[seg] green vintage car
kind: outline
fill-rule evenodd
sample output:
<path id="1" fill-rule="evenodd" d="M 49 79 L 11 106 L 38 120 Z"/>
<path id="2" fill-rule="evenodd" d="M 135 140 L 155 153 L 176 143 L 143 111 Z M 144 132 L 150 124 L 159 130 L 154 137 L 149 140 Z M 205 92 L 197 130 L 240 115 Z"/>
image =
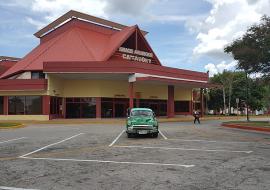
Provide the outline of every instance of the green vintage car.
<path id="1" fill-rule="evenodd" d="M 137 134 L 141 135 L 150 134 L 152 137 L 157 138 L 158 136 L 159 131 L 158 128 L 158 122 L 153 111 L 151 109 L 145 108 L 133 108 L 127 116 L 126 128 L 126 132 L 128 137 L 129 138 Z"/>

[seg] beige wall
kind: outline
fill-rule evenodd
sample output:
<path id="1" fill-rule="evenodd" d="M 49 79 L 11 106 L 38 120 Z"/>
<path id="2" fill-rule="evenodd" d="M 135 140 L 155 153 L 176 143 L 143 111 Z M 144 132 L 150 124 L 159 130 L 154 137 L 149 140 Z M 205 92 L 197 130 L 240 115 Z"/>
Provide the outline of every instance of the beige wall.
<path id="1" fill-rule="evenodd" d="M 54 96 L 63 96 L 63 90 L 64 80 L 58 77 L 48 75 L 48 88 L 47 95 Z"/>
<path id="2" fill-rule="evenodd" d="M 127 98 L 128 96 L 128 82 L 126 81 L 122 81 L 96 80 L 65 80 L 63 84 L 63 96 L 66 97 L 116 97 L 120 95 Z"/>
<path id="3" fill-rule="evenodd" d="M 175 93 L 174 91 L 175 99 L 176 100 L 182 100 L 191 101 L 192 95 L 192 88 L 191 88 L 175 87 Z"/>
<path id="4" fill-rule="evenodd" d="M 65 97 L 117 97 L 128 98 L 128 81 L 118 80 L 111 81 L 109 80 L 70 80 L 64 79 L 54 76 L 48 75 L 48 91 L 10 91 L 8 92 L 0 91 L 0 96 L 13 95 L 45 95 Z M 139 92 L 142 99 L 162 99 L 167 100 L 168 96 L 167 85 L 147 84 L 138 83 L 134 82 L 134 93 Z M 191 88 L 175 87 L 175 100 L 191 100 Z"/>
<path id="5" fill-rule="evenodd" d="M 162 99 L 167 100 L 168 96 L 167 88 L 168 89 L 167 85 L 163 85 L 147 84 L 137 84 L 135 83 L 134 87 L 134 91 L 135 93 L 138 92 L 140 93 L 140 98 L 143 99 Z"/>

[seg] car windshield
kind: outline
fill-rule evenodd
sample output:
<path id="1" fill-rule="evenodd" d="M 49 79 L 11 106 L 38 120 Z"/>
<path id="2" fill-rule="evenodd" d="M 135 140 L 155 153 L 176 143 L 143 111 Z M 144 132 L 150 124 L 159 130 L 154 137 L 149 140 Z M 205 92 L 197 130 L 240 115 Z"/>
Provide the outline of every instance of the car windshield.
<path id="1" fill-rule="evenodd" d="M 131 114 L 129 115 L 134 116 L 145 116 L 152 117 L 153 115 L 152 111 L 148 110 L 135 110 L 131 111 Z"/>

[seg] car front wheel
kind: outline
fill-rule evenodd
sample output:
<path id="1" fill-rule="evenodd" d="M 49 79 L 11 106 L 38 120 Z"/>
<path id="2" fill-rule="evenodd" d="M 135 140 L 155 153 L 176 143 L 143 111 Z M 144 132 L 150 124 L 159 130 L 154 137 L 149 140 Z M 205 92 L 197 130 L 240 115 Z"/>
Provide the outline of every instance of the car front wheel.
<path id="1" fill-rule="evenodd" d="M 153 133 L 152 136 L 153 138 L 157 138 L 158 137 L 158 133 Z"/>

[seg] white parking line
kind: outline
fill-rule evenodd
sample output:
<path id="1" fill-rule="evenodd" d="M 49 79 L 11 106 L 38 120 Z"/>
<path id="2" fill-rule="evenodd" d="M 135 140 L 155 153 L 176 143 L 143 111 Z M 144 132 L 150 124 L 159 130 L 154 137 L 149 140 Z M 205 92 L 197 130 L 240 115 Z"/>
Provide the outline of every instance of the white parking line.
<path id="1" fill-rule="evenodd" d="M 75 135 L 60 141 L 55 143 L 51 144 L 48 145 L 38 149 L 29 153 L 25 154 L 21 156 L 18 157 L 21 158 L 22 158 L 30 155 L 40 151 L 47 148 L 63 142 L 69 140 L 85 133 L 80 133 L 76 135 Z"/>
<path id="2" fill-rule="evenodd" d="M 230 150 L 214 149 L 198 149 L 182 148 L 166 147 L 152 147 L 136 146 L 116 146 L 118 145 L 114 146 L 114 147 L 125 148 L 133 148 L 150 149 L 154 149 L 171 150 L 175 150 L 192 151 L 197 151 L 214 152 L 225 152 L 242 153 L 246 153 L 248 154 L 254 152 L 252 151 L 244 151 Z"/>
<path id="3" fill-rule="evenodd" d="M 116 142 L 121 136 L 125 131 L 124 129 L 112 142 L 109 146 L 109 147 L 113 146 Z"/>
<path id="4" fill-rule="evenodd" d="M 159 129 L 159 132 L 164 139 L 167 140 L 168 139 Z"/>
<path id="5" fill-rule="evenodd" d="M 183 167 L 187 168 L 196 166 L 194 165 L 189 165 L 179 164 L 161 163 L 139 162 L 135 162 L 119 161 L 115 161 L 97 160 L 89 160 L 77 159 L 73 159 L 55 158 L 38 158 L 24 157 L 20 157 L 24 159 L 37 160 L 43 160 L 60 161 L 64 161 L 81 162 L 88 162 L 105 163 L 122 164 L 140 165 L 147 165 L 164 166 L 170 166 Z"/>
<path id="6" fill-rule="evenodd" d="M 3 190 L 39 190 L 37 189 L 30 189 L 20 188 L 10 187 L 0 186 L 0 189 Z"/>
<path id="7" fill-rule="evenodd" d="M 231 143 L 235 144 L 233 143 L 237 144 L 240 143 L 238 144 L 243 143 L 258 143 L 256 142 L 239 141 L 216 141 L 202 140 L 185 139 L 170 139 L 168 140 L 177 141 L 192 142 L 202 142 L 217 143 Z"/>
<path id="8" fill-rule="evenodd" d="M 21 138 L 12 139 L 0 142 L 0 144 L 9 142 L 16 141 L 18 140 L 28 138 L 26 137 L 19 137 Z"/>

